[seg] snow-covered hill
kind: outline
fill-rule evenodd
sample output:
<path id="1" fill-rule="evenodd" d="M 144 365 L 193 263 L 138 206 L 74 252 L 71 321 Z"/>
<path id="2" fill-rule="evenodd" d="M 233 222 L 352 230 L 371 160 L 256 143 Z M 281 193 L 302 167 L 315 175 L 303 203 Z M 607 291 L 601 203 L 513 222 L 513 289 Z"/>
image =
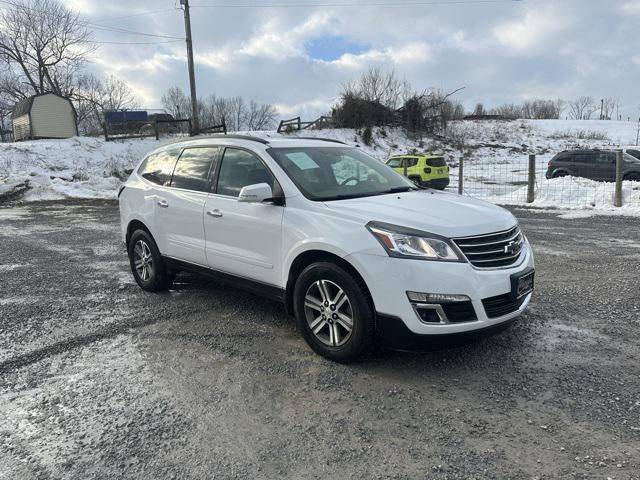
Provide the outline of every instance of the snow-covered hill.
<path id="1" fill-rule="evenodd" d="M 613 185 L 572 178 L 545 180 L 544 173 L 548 161 L 556 152 L 573 148 L 614 148 L 637 143 L 637 124 L 628 122 L 547 120 L 541 121 L 518 120 L 510 122 L 497 121 L 481 122 L 463 121 L 450 123 L 445 139 L 407 137 L 401 129 L 374 128 L 371 145 L 363 144 L 362 132 L 351 129 L 335 129 L 295 132 L 287 135 L 333 138 L 358 147 L 382 161 L 394 154 L 416 151 L 438 151 L 443 153 L 451 166 L 452 190 L 456 190 L 460 157 L 465 159 L 464 193 L 504 204 L 523 204 L 526 192 L 527 158 L 532 152 L 537 155 L 537 185 L 536 206 L 613 210 Z M 79 197 L 114 198 L 126 168 L 131 168 L 148 151 L 171 140 L 138 139 L 108 143 L 96 138 L 77 137 L 65 140 L 42 140 L 0 145 L 0 194 L 28 181 L 27 200 Z M 640 183 L 625 181 L 624 194 L 626 206 L 622 211 L 640 213 Z M 274 132 L 243 132 L 265 137 L 280 136 Z"/>

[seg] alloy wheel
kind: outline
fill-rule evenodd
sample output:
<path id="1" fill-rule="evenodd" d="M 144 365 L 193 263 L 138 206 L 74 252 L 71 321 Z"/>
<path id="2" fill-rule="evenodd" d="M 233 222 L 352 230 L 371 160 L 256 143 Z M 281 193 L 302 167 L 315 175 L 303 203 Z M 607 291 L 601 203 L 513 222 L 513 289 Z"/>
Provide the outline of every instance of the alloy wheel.
<path id="1" fill-rule="evenodd" d="M 327 346 L 336 347 L 344 345 L 350 338 L 353 332 L 354 320 L 353 309 L 348 297 L 342 288 L 332 281 L 322 279 L 311 284 L 305 295 L 304 309 L 306 320 L 311 331 L 318 340 Z"/>
<path id="2" fill-rule="evenodd" d="M 134 245 L 133 255 L 134 263 L 137 274 L 142 281 L 148 281 L 154 274 L 154 266 L 151 251 L 149 245 L 144 240 L 140 240 Z"/>

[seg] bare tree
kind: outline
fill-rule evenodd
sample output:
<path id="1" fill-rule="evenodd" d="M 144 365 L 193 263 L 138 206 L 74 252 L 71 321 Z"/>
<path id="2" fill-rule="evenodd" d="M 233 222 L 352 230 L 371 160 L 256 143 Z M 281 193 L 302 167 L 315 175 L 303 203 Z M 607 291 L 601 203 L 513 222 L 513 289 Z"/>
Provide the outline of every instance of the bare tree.
<path id="1" fill-rule="evenodd" d="M 253 100 L 250 100 L 249 106 L 246 117 L 246 125 L 248 129 L 252 131 L 263 130 L 273 128 L 276 122 L 277 110 L 272 104 L 259 104 Z"/>
<path id="2" fill-rule="evenodd" d="M 581 96 L 576 99 L 572 101 L 568 102 L 569 113 L 570 118 L 577 120 L 586 120 L 590 119 L 593 114 L 599 107 L 595 103 L 593 97 L 589 96 Z"/>
<path id="3" fill-rule="evenodd" d="M 603 120 L 611 120 L 616 110 L 616 106 L 620 104 L 620 97 L 607 96 L 603 99 L 602 104 L 602 114 Z"/>
<path id="4" fill-rule="evenodd" d="M 377 103 L 391 109 L 396 109 L 402 102 L 411 96 L 411 85 L 405 80 L 398 78 L 394 70 L 386 71 L 376 67 L 371 67 L 357 79 L 344 85 L 341 94 L 342 97 L 357 97 L 369 102 Z"/>
<path id="5" fill-rule="evenodd" d="M 487 114 L 486 110 L 483 104 L 482 103 L 478 103 L 475 107 L 473 113 L 473 115 L 478 116 L 483 116 Z"/>
<path id="6" fill-rule="evenodd" d="M 188 117 L 191 107 L 189 98 L 180 87 L 175 86 L 170 88 L 162 95 L 161 100 L 164 110 L 168 113 L 172 115 L 175 119 Z M 206 119 L 201 119 L 203 125 L 207 125 Z"/>
<path id="7" fill-rule="evenodd" d="M 93 75 L 86 75 L 79 78 L 75 95 L 78 120 L 81 131 L 88 134 L 94 134 L 98 132 L 103 120 L 102 115 L 106 111 L 133 109 L 139 105 L 133 92 L 125 82 L 112 75 L 107 76 L 103 81 Z"/>
<path id="8" fill-rule="evenodd" d="M 523 107 L 512 103 L 510 104 L 504 104 L 495 108 L 490 110 L 490 114 L 497 115 L 508 119 L 527 118 L 523 116 Z"/>
<path id="9" fill-rule="evenodd" d="M 75 78 L 87 59 L 89 53 L 93 48 L 90 42 L 90 32 L 78 14 L 68 9 L 57 0 L 23 0 L 0 12 L 0 57 L 19 79 L 20 96 L 51 92 L 67 97 L 73 96 L 76 84 Z"/>

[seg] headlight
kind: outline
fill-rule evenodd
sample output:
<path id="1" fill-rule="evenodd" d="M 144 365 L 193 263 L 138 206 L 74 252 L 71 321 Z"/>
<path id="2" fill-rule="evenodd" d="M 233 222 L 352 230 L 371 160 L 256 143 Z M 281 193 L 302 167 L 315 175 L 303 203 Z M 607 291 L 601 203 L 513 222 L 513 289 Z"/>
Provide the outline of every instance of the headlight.
<path id="1" fill-rule="evenodd" d="M 391 225 L 372 222 L 367 225 L 368 230 L 373 234 L 387 252 L 389 256 L 395 257 L 445 261 L 462 261 L 462 259 L 446 238 L 424 232 L 420 232 Z"/>

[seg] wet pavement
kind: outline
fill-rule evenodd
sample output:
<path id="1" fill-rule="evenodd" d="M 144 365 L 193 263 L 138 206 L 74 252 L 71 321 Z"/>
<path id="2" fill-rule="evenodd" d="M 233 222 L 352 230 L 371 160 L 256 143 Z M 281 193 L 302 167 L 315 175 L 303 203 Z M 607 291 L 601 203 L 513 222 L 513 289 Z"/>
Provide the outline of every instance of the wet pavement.
<path id="1" fill-rule="evenodd" d="M 621 217 L 562 219 L 553 213 L 514 210 L 537 253 L 537 290 L 529 311 L 506 332 L 462 346 L 417 355 L 379 351 L 353 365 L 337 365 L 312 354 L 281 305 L 195 276 L 180 274 L 172 292 L 147 294 L 134 283 L 119 235 L 117 204 L 110 201 L 72 201 L 6 205 L 0 209 L 0 479 L 205 478 L 527 478 L 640 479 L 640 219 Z"/>

